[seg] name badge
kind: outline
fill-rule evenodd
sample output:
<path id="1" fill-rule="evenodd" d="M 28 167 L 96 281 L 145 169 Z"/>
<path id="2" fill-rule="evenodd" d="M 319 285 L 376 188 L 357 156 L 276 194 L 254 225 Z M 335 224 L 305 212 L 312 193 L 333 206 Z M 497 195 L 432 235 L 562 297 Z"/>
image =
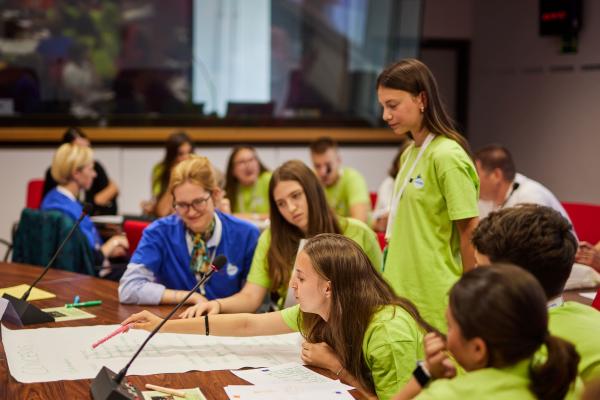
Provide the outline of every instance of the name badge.
<path id="1" fill-rule="evenodd" d="M 413 184 L 416 189 L 422 189 L 424 186 L 424 182 L 420 175 L 419 175 L 413 180 Z"/>

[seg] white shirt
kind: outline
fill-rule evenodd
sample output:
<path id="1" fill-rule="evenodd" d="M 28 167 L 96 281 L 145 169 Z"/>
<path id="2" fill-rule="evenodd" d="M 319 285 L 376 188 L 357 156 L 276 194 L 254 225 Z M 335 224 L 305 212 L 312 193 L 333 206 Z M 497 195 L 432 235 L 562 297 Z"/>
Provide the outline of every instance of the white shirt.
<path id="1" fill-rule="evenodd" d="M 528 178 L 521 174 L 517 173 L 513 182 L 519 185 L 514 189 L 511 187 L 507 193 L 504 204 L 494 207 L 493 203 L 489 201 L 479 201 L 480 218 L 486 217 L 490 212 L 501 208 L 512 207 L 519 204 L 527 203 L 531 203 L 549 207 L 559 212 L 570 221 L 570 218 L 558 199 L 553 195 L 551 191 L 537 181 Z"/>
<path id="2" fill-rule="evenodd" d="M 394 178 L 393 178 L 388 175 L 381 183 L 378 189 L 377 195 L 377 199 L 372 215 L 374 219 L 376 219 L 389 212 L 390 207 L 392 200 L 395 182 Z"/>

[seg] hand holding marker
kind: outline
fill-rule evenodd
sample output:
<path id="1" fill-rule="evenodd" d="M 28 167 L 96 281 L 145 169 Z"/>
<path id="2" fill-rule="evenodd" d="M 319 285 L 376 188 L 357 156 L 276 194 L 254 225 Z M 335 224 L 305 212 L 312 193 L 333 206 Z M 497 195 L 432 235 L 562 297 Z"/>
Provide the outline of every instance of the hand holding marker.
<path id="1" fill-rule="evenodd" d="M 92 348 L 95 349 L 96 347 L 110 339 L 120 333 L 124 333 L 128 331 L 132 325 L 133 324 L 127 324 L 121 326 L 111 333 L 105 337 L 92 344 Z"/>

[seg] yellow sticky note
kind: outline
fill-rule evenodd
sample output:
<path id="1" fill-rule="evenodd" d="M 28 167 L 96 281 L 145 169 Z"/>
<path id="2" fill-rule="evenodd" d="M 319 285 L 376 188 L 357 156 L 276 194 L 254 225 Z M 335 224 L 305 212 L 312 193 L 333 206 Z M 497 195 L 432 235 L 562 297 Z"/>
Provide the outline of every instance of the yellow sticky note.
<path id="1" fill-rule="evenodd" d="M 19 298 L 23 295 L 30 286 L 26 284 L 19 285 L 0 289 L 0 298 L 5 292 L 12 296 Z M 33 288 L 27 300 L 30 301 L 47 299 L 56 297 L 56 295 L 47 291 L 41 289 Z"/>

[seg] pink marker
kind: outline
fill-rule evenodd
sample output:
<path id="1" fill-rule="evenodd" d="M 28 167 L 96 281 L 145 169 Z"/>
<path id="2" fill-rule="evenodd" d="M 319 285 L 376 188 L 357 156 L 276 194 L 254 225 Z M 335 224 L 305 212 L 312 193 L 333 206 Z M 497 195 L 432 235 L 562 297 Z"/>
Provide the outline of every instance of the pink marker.
<path id="1" fill-rule="evenodd" d="M 128 323 L 130 324 L 123 325 L 105 337 L 92 344 L 92 348 L 94 349 L 101 344 L 107 341 L 118 334 L 127 332 L 131 327 L 133 323 Z"/>

